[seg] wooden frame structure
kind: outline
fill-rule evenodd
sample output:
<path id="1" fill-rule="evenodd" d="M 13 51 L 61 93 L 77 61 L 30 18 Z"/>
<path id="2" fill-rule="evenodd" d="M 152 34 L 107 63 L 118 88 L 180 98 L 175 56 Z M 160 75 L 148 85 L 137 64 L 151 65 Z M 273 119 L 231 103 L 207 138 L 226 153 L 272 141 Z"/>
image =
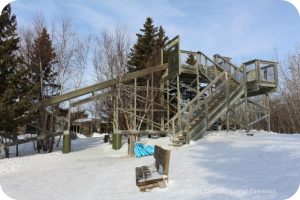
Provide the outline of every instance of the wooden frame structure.
<path id="1" fill-rule="evenodd" d="M 112 114 L 113 134 L 169 134 L 174 144 L 185 144 L 202 137 L 205 131 L 217 125 L 224 125 L 227 129 L 234 128 L 244 128 L 249 132 L 252 126 L 263 120 L 267 120 L 268 130 L 270 130 L 269 94 L 275 91 L 278 85 L 278 69 L 276 62 L 260 60 L 256 59 L 245 63 L 238 67 L 231 63 L 231 58 L 216 55 L 211 59 L 200 51 L 186 51 L 180 49 L 180 39 L 179 35 L 168 42 L 161 50 L 160 62 L 157 66 L 153 66 L 140 71 L 131 73 L 57 96 L 44 100 L 40 108 L 44 110 L 45 117 L 51 116 L 60 119 L 62 128 L 58 130 L 47 130 L 47 123 L 38 128 L 44 135 L 62 133 L 68 133 L 70 129 L 70 117 L 73 107 L 93 101 L 111 101 L 109 110 Z M 47 107 L 56 105 L 69 100 L 69 111 L 67 119 L 50 112 Z M 263 96 L 264 101 L 258 102 L 254 100 L 260 95 Z M 80 100 L 74 101 L 79 96 Z"/>

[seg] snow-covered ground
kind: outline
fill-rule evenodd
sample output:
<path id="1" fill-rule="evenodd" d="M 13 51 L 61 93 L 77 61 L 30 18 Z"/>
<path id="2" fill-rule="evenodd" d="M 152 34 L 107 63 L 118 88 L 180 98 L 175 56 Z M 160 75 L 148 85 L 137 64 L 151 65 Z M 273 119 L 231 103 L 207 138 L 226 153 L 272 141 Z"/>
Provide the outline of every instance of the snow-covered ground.
<path id="1" fill-rule="evenodd" d="M 123 145 L 122 150 L 114 151 L 108 143 L 103 143 L 103 135 L 91 138 L 80 137 L 79 139 L 72 141 L 72 154 L 62 154 L 59 146 L 53 153 L 45 154 L 32 154 L 32 142 L 20 147 L 20 158 L 0 159 L 0 184 L 7 195 L 16 200 L 65 199 L 75 200 L 88 199 L 141 199 L 145 200 L 170 199 L 271 199 L 286 199 L 296 192 L 300 181 L 300 135 L 289 135 L 252 131 L 254 136 L 246 136 L 244 132 L 213 132 L 201 140 L 182 147 L 175 147 L 171 146 L 168 138 L 149 139 L 143 138 L 143 142 L 160 145 L 171 150 L 170 173 L 170 180 L 165 189 L 154 189 L 149 192 L 141 193 L 135 185 L 135 167 L 153 163 L 153 157 L 127 158 L 127 145 Z"/>

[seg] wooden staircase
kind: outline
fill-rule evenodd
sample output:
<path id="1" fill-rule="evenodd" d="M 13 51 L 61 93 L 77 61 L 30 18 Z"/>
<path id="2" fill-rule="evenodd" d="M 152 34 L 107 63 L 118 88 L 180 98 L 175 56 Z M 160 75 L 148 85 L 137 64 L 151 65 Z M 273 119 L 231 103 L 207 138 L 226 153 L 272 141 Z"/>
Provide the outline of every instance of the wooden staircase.
<path id="1" fill-rule="evenodd" d="M 234 68 L 234 72 L 230 74 L 215 63 L 215 68 L 211 67 L 209 70 L 199 66 L 199 72 L 209 80 L 211 80 L 209 84 L 194 98 L 171 119 L 165 124 L 171 127 L 171 139 L 174 145 L 181 145 L 190 143 L 191 140 L 196 140 L 200 138 L 204 135 L 205 131 L 209 129 L 220 117 L 224 115 L 235 102 L 243 96 L 244 92 L 244 83 L 242 78 L 243 76 L 243 72 L 242 68 L 238 68 L 230 63 Z M 230 62 L 226 60 L 223 62 Z"/>

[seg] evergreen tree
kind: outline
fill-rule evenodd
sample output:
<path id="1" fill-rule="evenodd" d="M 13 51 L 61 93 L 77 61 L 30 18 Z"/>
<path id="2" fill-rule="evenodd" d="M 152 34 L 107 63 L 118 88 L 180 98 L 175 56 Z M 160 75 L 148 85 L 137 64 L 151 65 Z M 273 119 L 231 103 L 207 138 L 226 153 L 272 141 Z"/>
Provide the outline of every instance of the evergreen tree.
<path id="1" fill-rule="evenodd" d="M 52 46 L 52 42 L 45 26 L 38 35 L 34 42 L 32 49 L 31 56 L 31 61 L 30 66 L 32 74 L 32 81 L 38 86 L 38 90 L 35 91 L 36 98 L 40 101 L 44 99 L 57 94 L 60 86 L 56 84 L 57 74 L 54 69 L 56 61 L 56 55 Z M 44 151 L 52 152 L 54 141 L 54 137 L 45 137 L 42 139 L 38 139 L 38 143 L 37 147 L 38 153 L 42 147 Z M 47 120 L 42 110 L 38 110 L 39 117 L 37 121 L 40 127 L 43 127 L 45 121 Z M 42 135 L 46 133 L 38 131 L 38 135 Z"/>
<path id="2" fill-rule="evenodd" d="M 0 17 L 0 88 L 0 131 L 4 131 L 11 134 L 16 137 L 15 133 L 17 126 L 25 124 L 30 121 L 34 114 L 36 109 L 35 108 L 32 97 L 33 86 L 29 80 L 30 76 L 28 69 L 23 65 L 21 60 L 17 53 L 18 49 L 19 38 L 16 32 L 16 16 L 11 14 L 11 7 L 9 5 L 4 8 L 1 16 Z"/>
<path id="3" fill-rule="evenodd" d="M 159 51 L 161 47 L 163 47 L 168 38 L 165 36 L 165 32 L 161 25 L 159 29 L 153 25 L 153 21 L 151 17 L 148 17 L 145 22 L 143 26 L 143 29 L 140 29 L 141 33 L 137 33 L 137 41 L 135 45 L 130 50 L 129 58 L 128 63 L 128 71 L 131 72 L 140 70 L 146 68 L 146 64 L 151 57 L 152 56 Z"/>
<path id="4" fill-rule="evenodd" d="M 1 84 L 0 85 L 0 89 L 1 93 L 5 91 L 7 88 L 9 84 L 9 76 L 15 73 L 17 62 L 18 64 L 18 59 L 16 55 L 16 51 L 18 50 L 18 46 L 19 38 L 17 37 L 16 30 L 16 18 L 15 16 L 11 16 L 11 9 L 10 5 L 9 5 L 4 8 L 2 13 L 0 17 L 0 80 Z"/>
<path id="5" fill-rule="evenodd" d="M 36 39 L 35 39 L 32 51 L 31 68 L 33 76 L 33 81 L 39 86 L 39 90 L 37 96 L 39 100 L 41 100 L 49 96 L 55 95 L 59 87 L 56 83 L 57 74 L 54 69 L 54 65 L 56 60 L 56 55 L 52 46 L 52 42 L 46 28 L 43 28 Z"/>
<path id="6" fill-rule="evenodd" d="M 165 45 L 168 40 L 168 38 L 165 34 L 165 31 L 161 25 L 158 30 L 158 32 L 156 42 L 156 47 L 157 51 L 161 51 L 159 50 Z"/>

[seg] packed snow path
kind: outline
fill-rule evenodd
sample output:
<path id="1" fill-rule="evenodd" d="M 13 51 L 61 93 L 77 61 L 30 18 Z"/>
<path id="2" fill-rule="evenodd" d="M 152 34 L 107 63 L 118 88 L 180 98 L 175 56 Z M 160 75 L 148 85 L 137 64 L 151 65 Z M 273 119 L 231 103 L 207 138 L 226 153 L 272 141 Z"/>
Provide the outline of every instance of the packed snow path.
<path id="1" fill-rule="evenodd" d="M 190 145 L 176 148 L 171 146 L 168 138 L 150 139 L 142 139 L 150 144 L 158 144 L 171 149 L 170 174 L 170 180 L 165 189 L 155 189 L 149 192 L 141 193 L 135 185 L 135 167 L 153 163 L 153 157 L 133 158 L 126 158 L 127 144 L 120 151 L 111 150 L 111 145 L 104 143 L 101 137 L 87 138 L 82 138 L 72 141 L 72 154 L 62 154 L 58 149 L 55 153 L 36 155 L 28 155 L 21 157 L 0 160 L 0 183 L 5 193 L 12 198 L 18 200 L 63 199 L 77 200 L 86 199 L 135 199 L 139 200 L 176 199 L 280 199 L 286 199 L 296 192 L 300 181 L 300 135 L 284 135 L 253 131 L 254 137 L 246 136 L 244 132 L 215 132 Z M 20 155 L 32 153 L 27 149 L 33 145 L 21 146 Z"/>

